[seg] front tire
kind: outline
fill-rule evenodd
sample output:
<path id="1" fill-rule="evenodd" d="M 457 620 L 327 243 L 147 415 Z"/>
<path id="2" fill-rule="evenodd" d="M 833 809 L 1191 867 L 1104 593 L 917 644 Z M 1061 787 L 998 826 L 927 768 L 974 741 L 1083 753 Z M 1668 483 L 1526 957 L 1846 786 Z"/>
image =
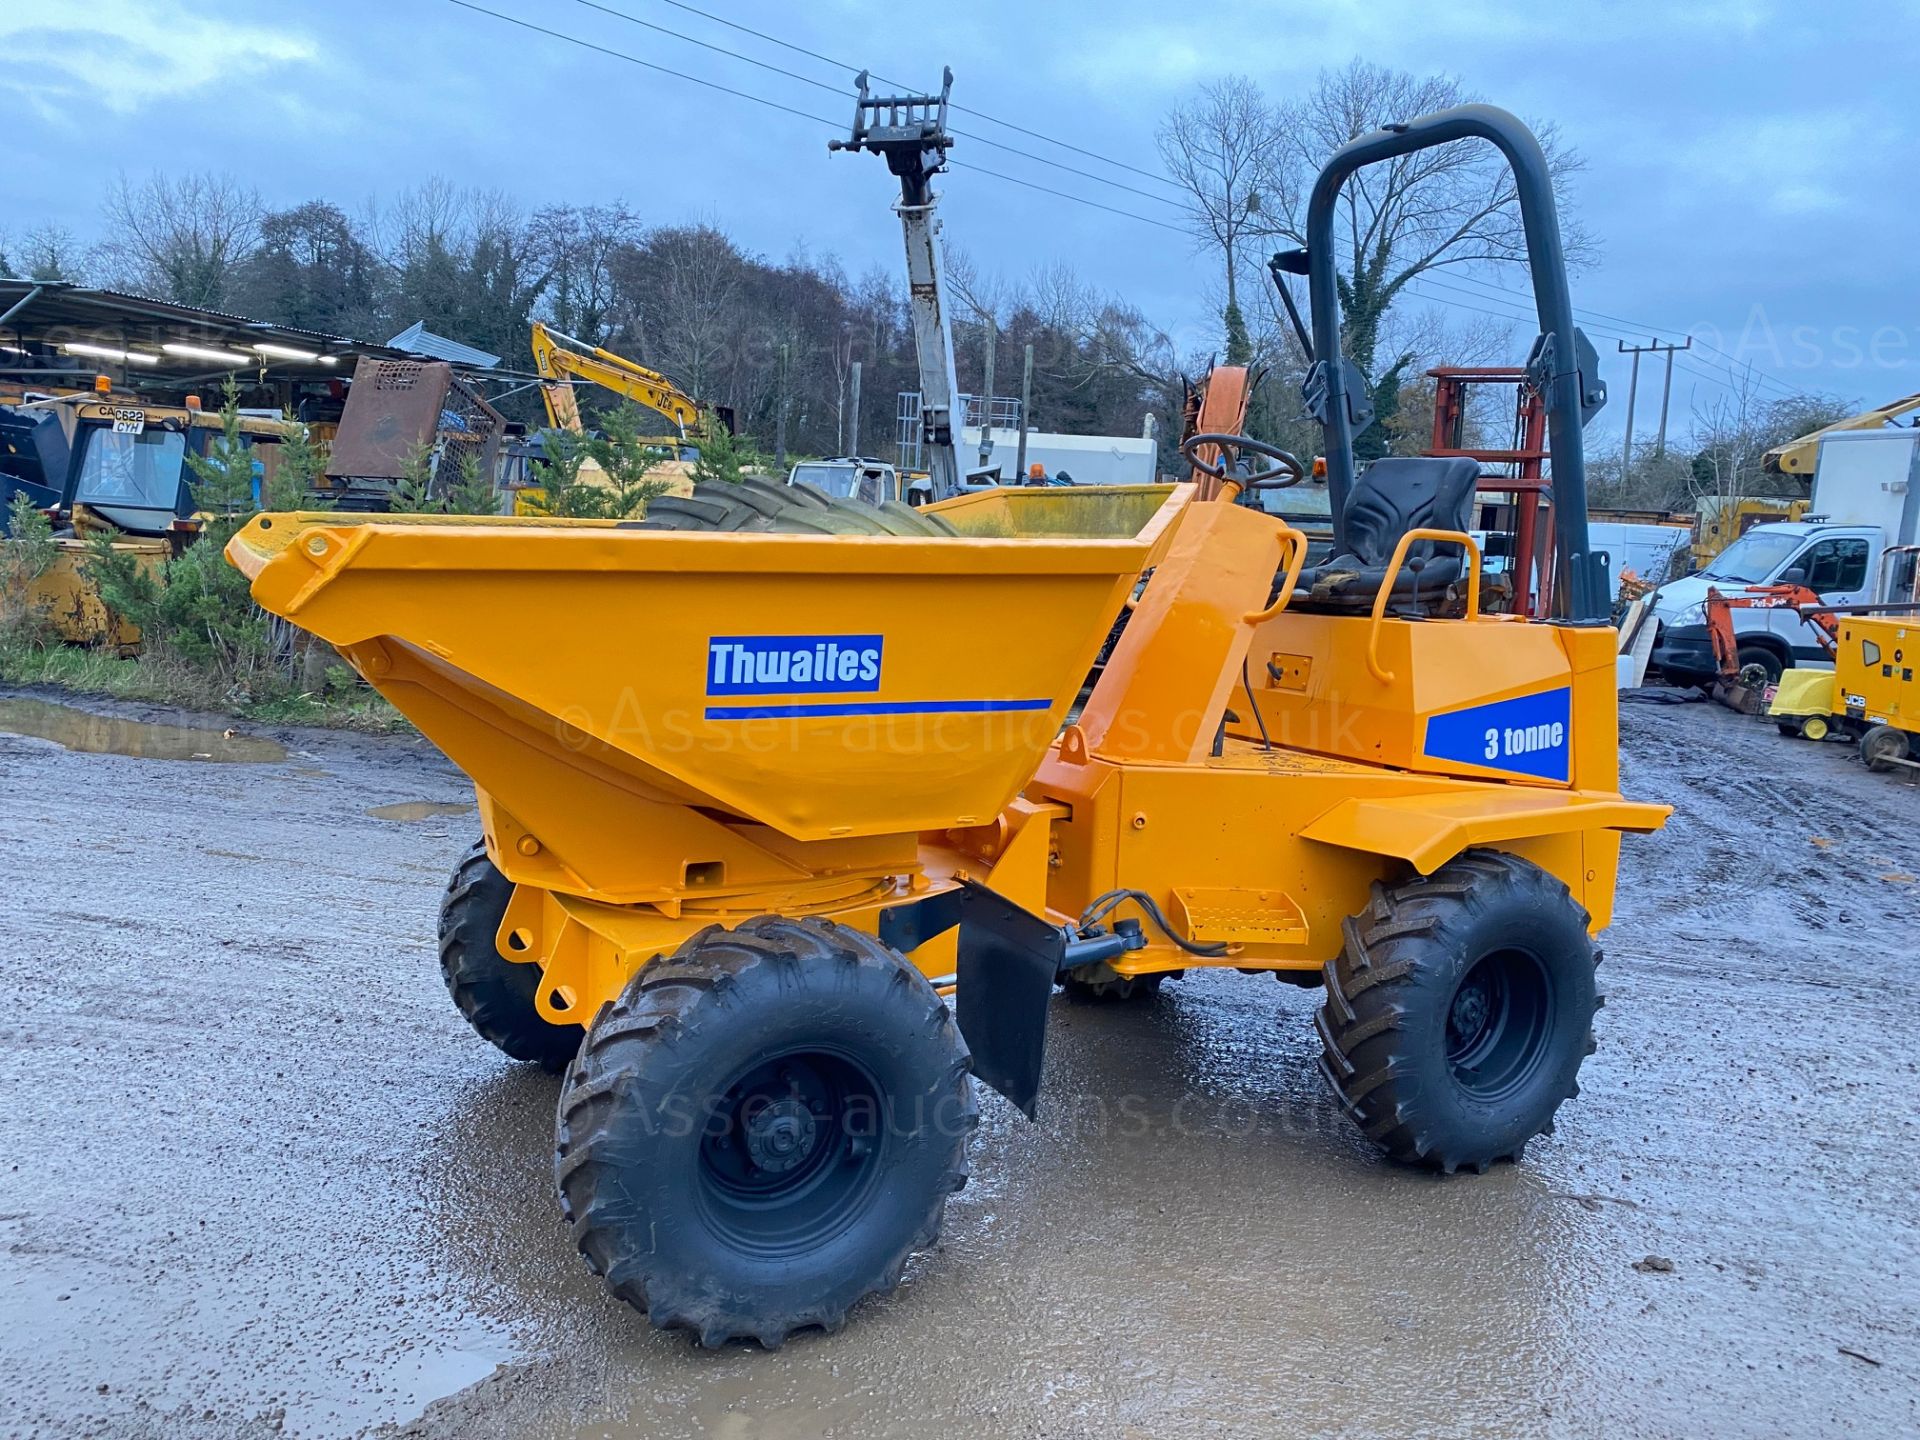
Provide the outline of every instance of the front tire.
<path id="1" fill-rule="evenodd" d="M 484 841 L 476 842 L 456 867 L 443 898 L 439 922 L 439 954 L 443 979 L 458 1008 L 479 1035 L 514 1060 L 539 1064 L 553 1074 L 565 1068 L 580 1044 L 581 1032 L 577 1026 L 549 1024 L 537 1011 L 534 998 L 543 973 L 537 963 L 513 963 L 498 953 L 497 936 L 514 887 L 489 859 Z"/>
<path id="2" fill-rule="evenodd" d="M 669 958 L 647 964 L 595 1019 L 562 1088 L 554 1166 L 564 1214 L 588 1266 L 658 1327 L 690 1329 L 708 1347 L 747 1337 L 773 1349 L 798 1328 L 838 1329 L 860 1299 L 896 1288 L 910 1253 L 935 1243 L 948 1196 L 967 1181 L 967 1141 L 978 1120 L 968 1050 L 946 1003 L 903 957 L 863 932 L 822 920 L 767 917 L 699 932 Z"/>
<path id="3" fill-rule="evenodd" d="M 1766 645 L 1748 645 L 1739 647 L 1736 655 L 1740 682 L 1752 690 L 1779 683 L 1786 668 L 1785 661 L 1776 651 Z"/>
<path id="4" fill-rule="evenodd" d="M 1465 1167 L 1482 1173 L 1495 1160 L 1519 1159 L 1529 1138 L 1550 1130 L 1558 1106 L 1578 1093 L 1577 1070 L 1594 1045 L 1591 1023 L 1599 1004 L 1594 973 L 1599 957 L 1588 932 L 1588 917 L 1559 879 L 1518 856 L 1477 849 L 1454 859 L 1431 875 L 1391 887 L 1376 883 L 1368 911 L 1345 922 L 1343 952 L 1325 967 L 1326 1000 L 1315 1021 L 1323 1045 L 1322 1072 L 1336 1097 L 1369 1138 L 1397 1161 L 1451 1173 Z"/>

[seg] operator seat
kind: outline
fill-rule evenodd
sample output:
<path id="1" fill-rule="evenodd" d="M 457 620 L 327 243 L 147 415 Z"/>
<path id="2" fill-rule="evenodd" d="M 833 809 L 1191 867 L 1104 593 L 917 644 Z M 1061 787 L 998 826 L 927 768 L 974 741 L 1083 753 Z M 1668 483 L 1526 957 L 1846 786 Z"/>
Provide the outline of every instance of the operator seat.
<path id="1" fill-rule="evenodd" d="M 1343 508 L 1346 550 L 1302 571 L 1290 609 L 1314 612 L 1369 611 L 1387 577 L 1387 567 L 1401 538 L 1415 528 L 1467 531 L 1480 470 L 1478 462 L 1466 457 L 1388 457 L 1373 460 L 1357 478 Z M 1451 586 L 1464 574 L 1465 558 L 1459 545 L 1420 539 L 1410 546 L 1407 559 L 1394 579 L 1391 604 L 1433 607 L 1448 601 Z"/>

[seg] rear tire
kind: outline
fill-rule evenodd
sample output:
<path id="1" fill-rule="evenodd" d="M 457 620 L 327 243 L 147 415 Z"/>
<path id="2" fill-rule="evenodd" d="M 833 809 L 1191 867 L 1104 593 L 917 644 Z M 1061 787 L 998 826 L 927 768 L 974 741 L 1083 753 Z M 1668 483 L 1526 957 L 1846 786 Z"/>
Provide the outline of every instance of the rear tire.
<path id="1" fill-rule="evenodd" d="M 1823 741 L 1831 734 L 1831 724 L 1827 717 L 1815 715 L 1806 717 L 1799 724 L 1798 733 L 1801 738 L 1816 742 Z"/>
<path id="2" fill-rule="evenodd" d="M 1594 972 L 1599 957 L 1587 930 L 1588 917 L 1559 879 L 1518 856 L 1474 849 L 1425 876 L 1391 887 L 1376 883 L 1368 911 L 1344 922 L 1344 951 L 1325 966 L 1326 1000 L 1315 1021 L 1324 1049 L 1320 1067 L 1335 1096 L 1367 1136 L 1396 1161 L 1452 1172 L 1465 1167 L 1482 1173 L 1493 1160 L 1519 1159 L 1529 1138 L 1550 1130 L 1557 1107 L 1578 1093 L 1577 1070 L 1594 1045 L 1591 1023 L 1599 1004 Z"/>
<path id="3" fill-rule="evenodd" d="M 481 1037 L 515 1060 L 537 1064 L 556 1074 L 565 1067 L 577 1051 L 582 1033 L 577 1026 L 551 1024 L 539 1015 L 534 999 L 542 974 L 539 964 L 510 962 L 498 952 L 497 935 L 514 887 L 490 861 L 483 841 L 475 843 L 456 867 L 443 898 L 439 923 L 439 953 L 443 979 L 458 1008 Z"/>
<path id="4" fill-rule="evenodd" d="M 822 920 L 765 916 L 728 931 L 714 925 L 636 973 L 618 999 L 597 1015 L 564 1084 L 558 1110 L 555 1171 L 565 1217 L 590 1268 L 658 1327 L 690 1329 L 708 1347 L 746 1337 L 773 1349 L 800 1327 L 838 1328 L 860 1299 L 896 1288 L 909 1255 L 936 1242 L 948 1196 L 967 1181 L 966 1145 L 978 1118 L 970 1077 L 971 1058 L 949 1008 L 905 958 L 863 932 Z"/>
<path id="5" fill-rule="evenodd" d="M 1906 732 L 1892 725 L 1878 724 L 1868 729 L 1860 739 L 1860 753 L 1869 771 L 1884 772 L 1894 770 L 1909 755 L 1910 743 Z"/>

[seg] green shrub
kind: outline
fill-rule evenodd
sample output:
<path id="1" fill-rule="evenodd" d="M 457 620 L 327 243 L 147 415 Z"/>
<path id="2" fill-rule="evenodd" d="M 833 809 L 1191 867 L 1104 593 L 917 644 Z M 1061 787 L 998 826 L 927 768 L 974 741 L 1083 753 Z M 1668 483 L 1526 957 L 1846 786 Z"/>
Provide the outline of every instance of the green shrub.
<path id="1" fill-rule="evenodd" d="M 52 639 L 51 622 L 43 607 L 29 595 L 30 589 L 54 564 L 58 551 L 50 519 L 23 493 L 16 492 L 9 505 L 7 538 L 0 541 L 0 639 L 15 645 L 44 645 Z"/>
<path id="2" fill-rule="evenodd" d="M 328 459 L 325 447 L 313 441 L 309 428 L 288 415 L 286 419 L 289 434 L 279 443 L 273 477 L 268 484 L 264 508 L 271 511 L 321 510 L 331 508 L 331 501 L 317 493 Z"/>
<path id="3" fill-rule="evenodd" d="M 453 515 L 495 516 L 500 513 L 500 494 L 489 475 L 484 472 L 479 457 L 470 452 L 461 457 L 455 482 L 447 489 L 444 507 L 446 513 Z"/>
<path id="4" fill-rule="evenodd" d="M 717 419 L 711 422 L 709 435 L 694 442 L 699 453 L 691 472 L 694 483 L 739 483 L 748 472 L 758 467 L 762 459 L 755 450 L 750 439 L 731 435 Z"/>
<path id="5" fill-rule="evenodd" d="M 529 507 L 537 513 L 558 518 L 633 518 L 643 514 L 648 502 L 668 490 L 667 483 L 650 478 L 650 471 L 670 454 L 661 445 L 647 441 L 641 434 L 643 417 L 637 406 L 624 404 L 602 416 L 603 434 L 589 438 L 559 428 L 544 432 L 546 456 L 535 468 L 541 496 L 529 499 Z M 589 459 L 597 469 L 582 473 Z"/>
<path id="6" fill-rule="evenodd" d="M 389 512 L 394 513 L 439 513 L 445 508 L 435 493 L 434 466 L 434 446 L 429 442 L 419 442 L 408 452 L 389 498 Z"/>

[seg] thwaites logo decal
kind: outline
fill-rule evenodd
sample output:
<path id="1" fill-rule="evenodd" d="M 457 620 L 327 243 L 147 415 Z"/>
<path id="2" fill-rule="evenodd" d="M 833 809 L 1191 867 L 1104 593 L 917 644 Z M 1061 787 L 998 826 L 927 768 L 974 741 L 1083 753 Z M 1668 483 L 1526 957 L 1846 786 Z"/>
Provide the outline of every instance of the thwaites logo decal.
<path id="1" fill-rule="evenodd" d="M 1023 698 L 976 697 L 880 700 L 885 659 L 884 639 L 878 634 L 850 635 L 739 635 L 710 637 L 706 660 L 706 720 L 715 721 L 841 717 L 904 716 L 1046 711 L 1052 703 L 1049 697 Z"/>
<path id="2" fill-rule="evenodd" d="M 1569 777 L 1571 731 L 1570 690 L 1564 687 L 1434 715 L 1427 719 L 1423 753 L 1429 758 L 1485 767 L 1531 777 L 1566 782 Z"/>
<path id="3" fill-rule="evenodd" d="M 713 696 L 764 696 L 814 694 L 873 694 L 880 689 L 884 637 L 873 635 L 714 636 L 708 644 L 707 693 Z"/>

